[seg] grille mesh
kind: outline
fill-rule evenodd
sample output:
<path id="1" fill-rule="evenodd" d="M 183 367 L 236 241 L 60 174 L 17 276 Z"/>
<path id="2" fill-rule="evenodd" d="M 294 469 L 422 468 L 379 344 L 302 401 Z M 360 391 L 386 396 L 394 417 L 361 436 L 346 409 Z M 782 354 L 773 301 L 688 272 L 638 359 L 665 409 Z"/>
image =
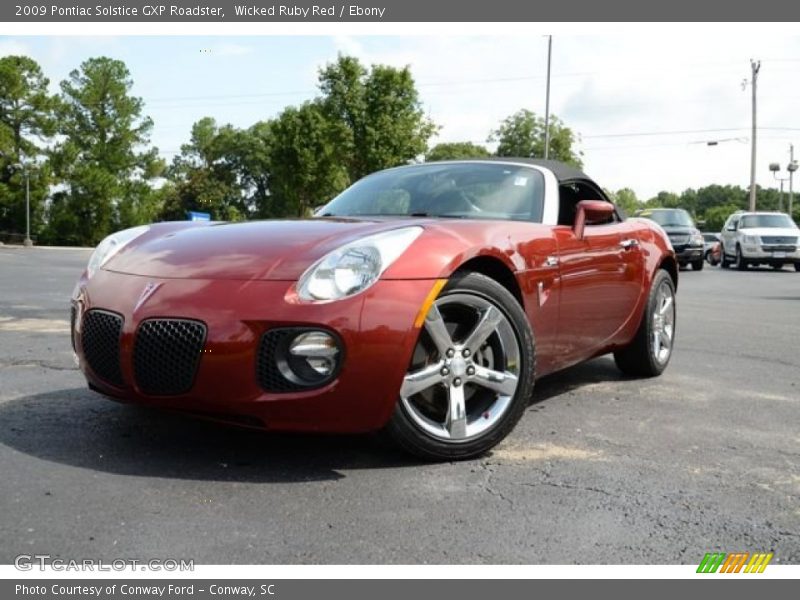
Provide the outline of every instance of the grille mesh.
<path id="1" fill-rule="evenodd" d="M 202 322 L 183 319 L 152 319 L 142 322 L 137 333 L 134 350 L 134 370 L 137 384 L 142 392 L 152 395 L 176 395 L 188 392 L 192 387 L 206 338 L 206 326 Z"/>
<path id="2" fill-rule="evenodd" d="M 769 245 L 783 245 L 787 246 L 796 245 L 798 242 L 798 238 L 791 236 L 761 236 L 761 240 L 762 244 Z"/>
<path id="3" fill-rule="evenodd" d="M 297 333 L 297 329 L 287 328 L 285 329 L 273 329 L 263 334 L 259 344 L 256 369 L 258 382 L 261 388 L 269 392 L 288 392 L 309 389 L 285 378 L 278 368 L 276 358 L 279 345 L 288 337 Z"/>
<path id="4" fill-rule="evenodd" d="M 114 385 L 121 387 L 124 384 L 120 367 L 119 344 L 123 323 L 123 319 L 120 315 L 101 310 L 93 309 L 84 314 L 81 337 L 81 343 L 84 356 L 93 372 L 102 379 Z"/>

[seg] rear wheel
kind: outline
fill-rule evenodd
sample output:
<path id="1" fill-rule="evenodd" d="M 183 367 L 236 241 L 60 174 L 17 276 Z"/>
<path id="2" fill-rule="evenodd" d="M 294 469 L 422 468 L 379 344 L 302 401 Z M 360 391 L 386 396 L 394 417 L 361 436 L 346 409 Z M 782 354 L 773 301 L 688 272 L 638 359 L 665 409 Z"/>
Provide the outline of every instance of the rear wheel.
<path id="1" fill-rule="evenodd" d="M 500 284 L 482 274 L 470 273 L 451 281 L 429 310 L 400 391 L 400 397 L 386 429 L 389 436 L 404 449 L 425 459 L 442 460 L 465 459 L 483 454 L 507 436 L 528 406 L 534 384 L 534 340 L 525 313 L 514 297 Z"/>
<path id="2" fill-rule="evenodd" d="M 671 277 L 665 270 L 660 269 L 655 276 L 650 292 L 647 305 L 635 337 L 630 344 L 614 353 L 615 362 L 622 372 L 628 375 L 650 377 L 660 375 L 666 367 L 671 357 L 675 334 L 676 316 L 675 287 Z"/>

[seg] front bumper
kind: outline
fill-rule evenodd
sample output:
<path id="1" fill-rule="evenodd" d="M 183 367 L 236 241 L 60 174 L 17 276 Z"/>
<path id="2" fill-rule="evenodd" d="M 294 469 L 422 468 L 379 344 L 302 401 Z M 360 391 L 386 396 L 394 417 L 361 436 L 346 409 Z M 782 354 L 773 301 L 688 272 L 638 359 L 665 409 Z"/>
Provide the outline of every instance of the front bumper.
<path id="1" fill-rule="evenodd" d="M 741 246 L 743 258 L 751 262 L 758 262 L 767 264 L 794 263 L 800 263 L 800 248 L 794 245 L 773 245 L 751 244 L 745 244 Z"/>
<path id="2" fill-rule="evenodd" d="M 99 271 L 90 281 L 82 280 L 72 304 L 75 311 L 73 341 L 80 366 L 91 388 L 121 401 L 196 413 L 212 418 L 276 430 L 343 432 L 364 432 L 381 428 L 389 420 L 419 332 L 415 322 L 435 280 L 380 281 L 363 293 L 341 301 L 319 304 L 297 304 L 284 299 L 291 282 L 261 281 L 162 279 Z M 259 342 L 266 331 L 285 326 L 317 326 L 337 332 L 346 353 L 340 372 L 334 380 L 318 389 L 277 393 L 264 391 L 258 383 L 256 373 Z M 138 383 L 133 362 L 135 340 L 140 323 L 152 318 L 189 319 L 205 323 L 206 335 L 193 383 L 188 393 L 171 396 L 153 396 L 143 392 Z M 92 308 L 118 313 L 123 319 L 119 343 L 119 363 L 122 385 L 115 385 L 95 374 L 86 360 L 81 341 L 83 317 Z M 146 287 L 156 289 L 141 301 Z"/>
<path id="3" fill-rule="evenodd" d="M 676 245 L 672 245 L 675 251 L 676 257 L 680 264 L 684 264 L 704 259 L 704 246 Z"/>

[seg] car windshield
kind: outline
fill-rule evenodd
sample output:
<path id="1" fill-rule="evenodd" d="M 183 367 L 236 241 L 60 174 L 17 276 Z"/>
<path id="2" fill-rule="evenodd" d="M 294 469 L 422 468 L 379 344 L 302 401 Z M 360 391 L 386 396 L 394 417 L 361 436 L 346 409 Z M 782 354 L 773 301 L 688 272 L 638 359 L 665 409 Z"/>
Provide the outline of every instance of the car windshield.
<path id="1" fill-rule="evenodd" d="M 682 209 L 675 209 L 673 210 L 666 210 L 644 211 L 639 216 L 648 218 L 654 221 L 663 227 L 694 227 L 693 221 L 688 212 Z"/>
<path id="2" fill-rule="evenodd" d="M 543 209 L 544 179 L 539 171 L 528 167 L 501 163 L 431 163 L 378 172 L 357 182 L 316 212 L 320 216 L 404 216 L 541 221 Z"/>
<path id="3" fill-rule="evenodd" d="M 746 215 L 742 217 L 739 226 L 740 229 L 751 228 L 797 228 L 797 225 L 792 221 L 788 215 L 782 214 L 759 214 L 757 215 Z"/>

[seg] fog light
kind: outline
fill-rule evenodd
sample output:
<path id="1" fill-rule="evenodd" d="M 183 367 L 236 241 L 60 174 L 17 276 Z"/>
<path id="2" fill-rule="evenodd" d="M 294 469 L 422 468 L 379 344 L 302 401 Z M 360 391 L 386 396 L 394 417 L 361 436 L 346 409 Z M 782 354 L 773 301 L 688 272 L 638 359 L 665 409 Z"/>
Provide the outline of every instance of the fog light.
<path id="1" fill-rule="evenodd" d="M 289 350 L 292 356 L 302 359 L 317 373 L 324 378 L 335 372 L 339 350 L 336 340 L 330 334 L 320 331 L 314 331 L 299 335 L 291 342 Z"/>
<path id="2" fill-rule="evenodd" d="M 335 377 L 339 369 L 342 357 L 341 346 L 337 335 L 322 330 L 300 329 L 287 329 L 282 342 L 277 345 L 274 356 L 275 364 L 282 377 L 290 383 L 302 388 L 316 387 L 326 384 Z"/>

